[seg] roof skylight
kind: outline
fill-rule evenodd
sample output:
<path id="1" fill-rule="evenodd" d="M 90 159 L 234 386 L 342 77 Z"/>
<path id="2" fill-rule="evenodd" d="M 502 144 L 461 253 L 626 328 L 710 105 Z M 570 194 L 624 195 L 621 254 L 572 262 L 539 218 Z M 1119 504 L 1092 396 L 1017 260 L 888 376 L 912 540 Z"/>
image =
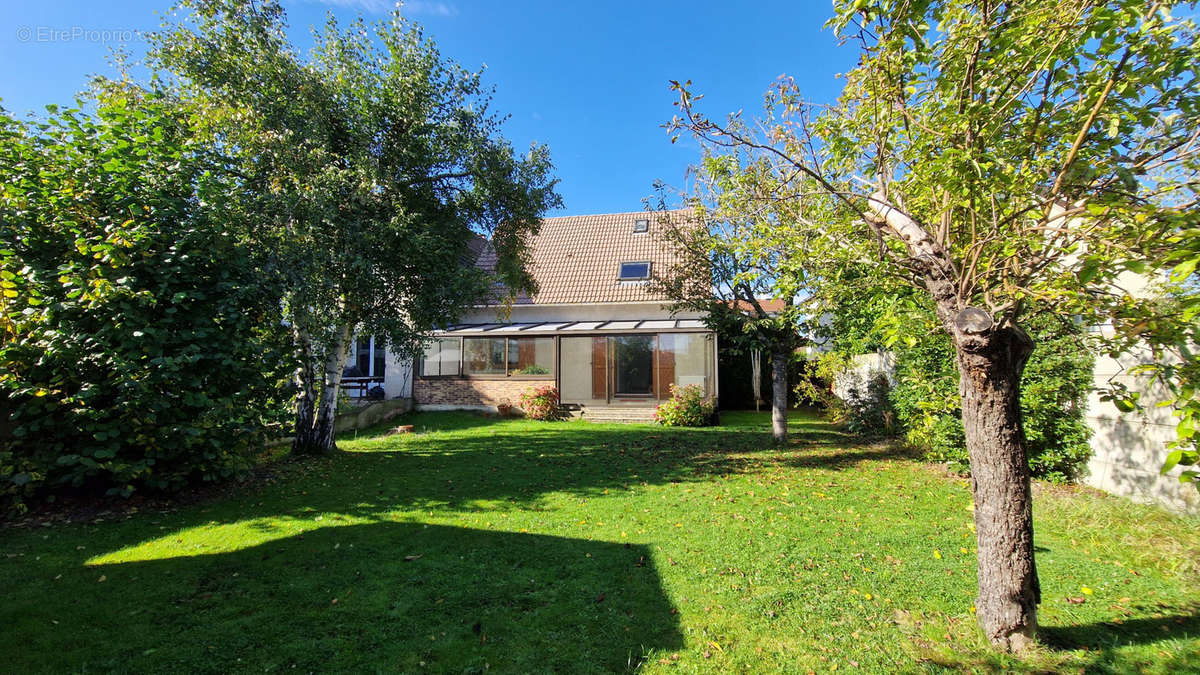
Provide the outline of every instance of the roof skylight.
<path id="1" fill-rule="evenodd" d="M 639 280 L 648 279 L 650 275 L 651 262 L 647 261 L 645 262 L 624 262 L 620 264 L 619 280 Z"/>

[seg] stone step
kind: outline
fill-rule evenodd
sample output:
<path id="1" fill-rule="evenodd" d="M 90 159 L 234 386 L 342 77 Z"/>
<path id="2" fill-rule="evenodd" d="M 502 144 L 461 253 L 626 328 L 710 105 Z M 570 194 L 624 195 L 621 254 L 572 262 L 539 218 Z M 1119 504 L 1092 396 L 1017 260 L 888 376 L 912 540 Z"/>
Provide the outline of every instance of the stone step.
<path id="1" fill-rule="evenodd" d="M 590 421 L 610 423 L 653 423 L 654 408 L 592 407 L 586 407 L 581 409 L 568 411 L 571 416 Z"/>

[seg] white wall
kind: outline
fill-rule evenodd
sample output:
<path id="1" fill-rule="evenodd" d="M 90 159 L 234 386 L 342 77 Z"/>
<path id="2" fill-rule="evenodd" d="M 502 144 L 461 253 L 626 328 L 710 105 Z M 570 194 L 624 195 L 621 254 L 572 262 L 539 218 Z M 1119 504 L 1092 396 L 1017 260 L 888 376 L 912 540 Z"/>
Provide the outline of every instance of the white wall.
<path id="1" fill-rule="evenodd" d="M 1168 452 L 1165 445 L 1176 437 L 1175 427 L 1176 421 L 1167 407 L 1157 407 L 1158 402 L 1168 399 L 1168 391 L 1144 375 L 1132 375 L 1127 371 L 1133 366 L 1154 361 L 1149 350 L 1142 349 L 1123 354 L 1116 360 L 1104 354 L 1097 355 L 1094 373 L 1095 388 L 1088 401 L 1087 420 L 1092 432 L 1091 444 L 1093 453 L 1083 482 L 1098 489 L 1144 502 L 1155 502 L 1179 511 L 1200 512 L 1200 492 L 1191 484 L 1181 484 L 1177 477 L 1184 467 L 1177 467 L 1166 476 L 1160 475 L 1159 470 Z M 1121 413 L 1113 403 L 1101 400 L 1100 393 L 1112 382 L 1123 384 L 1132 391 L 1140 392 L 1143 411 Z"/>
<path id="2" fill-rule="evenodd" d="M 843 400 L 847 399 L 851 389 L 856 389 L 861 396 L 866 393 L 869 382 L 878 374 L 883 374 L 890 384 L 895 384 L 895 362 L 894 355 L 889 352 L 879 352 L 858 355 L 853 358 L 852 363 L 848 370 L 836 377 L 832 383 L 832 391 L 834 395 Z M 763 369 L 770 368 L 769 359 L 764 357 Z"/>
<path id="3" fill-rule="evenodd" d="M 695 312 L 682 312 L 673 316 L 668 308 L 656 303 L 597 303 L 585 305 L 515 305 L 508 319 L 498 315 L 498 307 L 479 308 L 466 314 L 458 323 L 536 322 L 659 319 L 702 319 L 702 314 Z"/>
<path id="4" fill-rule="evenodd" d="M 400 398 L 410 398 L 412 394 L 413 359 L 408 356 L 402 356 L 389 351 L 386 356 L 386 363 L 384 381 L 383 385 L 387 399 Z"/>
<path id="5" fill-rule="evenodd" d="M 1084 484 L 1141 502 L 1156 503 L 1177 511 L 1200 512 L 1200 492 L 1191 484 L 1180 483 L 1177 477 L 1184 467 L 1177 467 L 1166 476 L 1160 475 L 1159 470 L 1167 454 L 1166 443 L 1175 438 L 1175 419 L 1168 408 L 1157 407 L 1157 403 L 1166 399 L 1167 392 L 1144 376 L 1129 375 L 1128 368 L 1154 359 L 1144 350 L 1113 359 L 1103 354 L 1097 354 L 1094 372 L 1094 389 L 1087 402 L 1086 419 L 1092 434 L 1090 443 L 1093 454 L 1080 481 Z M 844 400 L 852 386 L 864 392 L 869 379 L 877 372 L 884 372 L 894 384 L 894 360 L 889 353 L 858 355 L 850 370 L 834 380 L 833 393 Z M 1113 403 L 1101 400 L 1100 393 L 1112 381 L 1122 383 L 1140 393 L 1145 412 L 1121 413 Z"/>

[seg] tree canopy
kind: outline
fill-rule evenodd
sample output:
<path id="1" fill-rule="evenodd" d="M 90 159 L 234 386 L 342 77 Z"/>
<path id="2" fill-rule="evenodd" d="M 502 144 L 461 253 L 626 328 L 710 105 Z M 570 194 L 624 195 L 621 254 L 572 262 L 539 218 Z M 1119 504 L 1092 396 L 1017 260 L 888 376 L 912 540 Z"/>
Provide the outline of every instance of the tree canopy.
<path id="1" fill-rule="evenodd" d="M 526 245 L 545 211 L 559 204 L 547 148 L 539 144 L 520 154 L 499 134 L 502 118 L 490 110 L 491 95 L 480 76 L 443 57 L 432 40 L 397 12 L 370 27 L 360 19 L 343 28 L 330 16 L 306 59 L 296 52 L 286 37 L 286 16 L 278 2 L 251 3 L 245 0 L 194 0 L 180 6 L 189 13 L 152 37 L 152 61 L 197 107 L 228 170 L 241 178 L 246 210 L 259 222 L 249 236 L 272 250 L 284 281 L 287 318 L 296 331 L 298 370 L 297 450 L 324 451 L 332 447 L 332 418 L 347 347 L 352 334 L 374 335 L 399 353 L 411 354 L 431 328 L 453 322 L 459 312 L 491 293 L 499 280 L 513 293 L 533 290 Z M 496 277 L 490 277 L 472 264 L 482 237 L 497 253 Z"/>
<path id="2" fill-rule="evenodd" d="M 904 283 L 926 294 L 955 349 L 964 427 L 973 475 L 980 560 L 978 617 L 990 640 L 1007 648 L 1022 648 L 1034 633 L 1039 592 L 1033 557 L 1026 444 L 1020 421 L 1020 376 L 1034 344 L 1020 325 L 1031 307 L 1045 307 L 1095 322 L 1121 315 L 1167 317 L 1155 304 L 1138 301 L 1123 289 L 1122 272 L 1152 272 L 1195 227 L 1200 89 L 1196 87 L 1197 48 L 1194 22 L 1173 14 L 1181 3 L 1139 1 L 837 0 L 830 27 L 861 54 L 836 105 L 813 105 L 787 76 L 768 91 L 761 119 L 713 119 L 702 113 L 689 83 L 676 83 L 679 111 L 669 128 L 693 134 L 714 153 L 738 154 L 739 190 L 752 196 L 787 232 L 788 255 L 802 267 L 806 286 L 818 299 L 848 274 Z M 1195 272 L 1177 261 L 1174 282 L 1185 283 Z M 814 210 L 830 216 L 816 222 L 805 216 Z"/>

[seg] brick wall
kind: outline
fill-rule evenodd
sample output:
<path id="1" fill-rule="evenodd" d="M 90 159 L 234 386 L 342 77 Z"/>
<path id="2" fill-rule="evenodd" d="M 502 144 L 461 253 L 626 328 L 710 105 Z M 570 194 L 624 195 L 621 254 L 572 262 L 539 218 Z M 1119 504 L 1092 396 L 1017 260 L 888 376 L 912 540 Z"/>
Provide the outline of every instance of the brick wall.
<path id="1" fill-rule="evenodd" d="M 527 379 L 478 379 L 449 377 L 451 378 L 416 378 L 412 393 L 417 405 L 489 405 L 494 406 L 504 400 L 518 407 L 520 394 L 532 388 L 546 385 L 555 386 L 555 380 Z"/>

